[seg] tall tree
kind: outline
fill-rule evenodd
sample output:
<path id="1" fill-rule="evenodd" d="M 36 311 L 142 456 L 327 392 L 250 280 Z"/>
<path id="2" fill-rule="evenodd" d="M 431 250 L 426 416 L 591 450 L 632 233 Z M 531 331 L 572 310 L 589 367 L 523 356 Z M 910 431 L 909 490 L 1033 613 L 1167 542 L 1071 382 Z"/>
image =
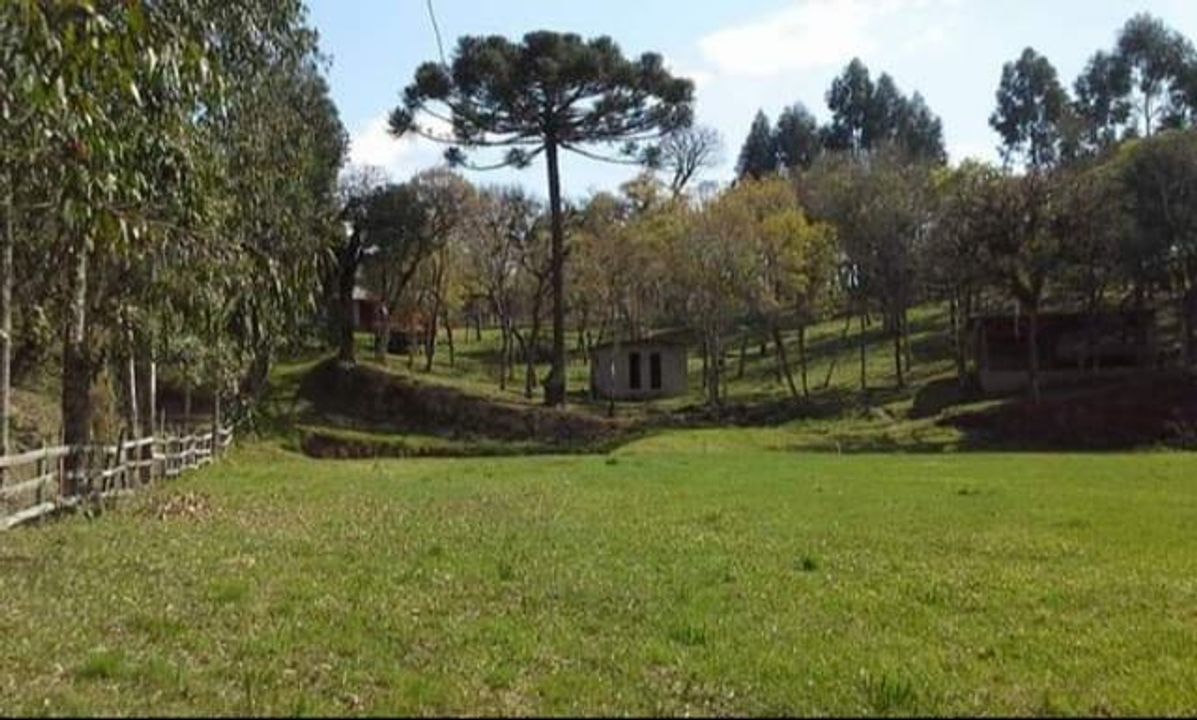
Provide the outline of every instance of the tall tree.
<path id="1" fill-rule="evenodd" d="M 1195 63 L 1193 46 L 1184 36 L 1168 27 L 1159 19 L 1145 13 L 1140 13 L 1131 18 L 1124 26 L 1117 37 L 1116 60 L 1122 67 L 1120 71 L 1129 75 L 1129 93 L 1123 94 L 1134 108 L 1142 136 L 1149 137 L 1164 123 L 1174 126 L 1185 122 L 1185 110 L 1182 103 L 1173 103 L 1173 97 L 1182 95 L 1186 71 Z"/>
<path id="2" fill-rule="evenodd" d="M 505 390 L 512 371 L 514 336 L 520 299 L 517 278 L 520 271 L 519 252 L 524 243 L 523 238 L 531 232 L 542 212 L 541 206 L 518 187 L 484 189 L 479 195 L 474 210 L 470 215 L 470 229 L 464 235 L 467 275 L 476 286 L 474 291 L 483 296 L 499 323 L 500 338 L 499 373 L 499 387 Z"/>
<path id="3" fill-rule="evenodd" d="M 690 183 L 703 171 L 719 164 L 722 160 L 723 142 L 718 130 L 708 127 L 691 127 L 678 129 L 665 137 L 661 142 L 656 163 L 667 172 L 669 190 L 674 197 L 680 197 Z"/>
<path id="4" fill-rule="evenodd" d="M 811 222 L 801 208 L 792 184 L 780 178 L 744 183 L 726 193 L 722 201 L 741 205 L 746 212 L 735 216 L 744 224 L 739 230 L 743 243 L 748 246 L 749 269 L 741 292 L 751 315 L 762 319 L 765 331 L 775 344 L 778 375 L 784 378 L 792 397 L 809 397 L 808 368 L 806 349 L 806 327 L 814 321 L 834 271 L 834 229 L 826 223 Z M 801 391 L 794 379 L 783 334 L 789 324 L 797 328 Z"/>
<path id="5" fill-rule="evenodd" d="M 368 283 L 381 297 L 390 318 L 398 315 L 403 306 L 418 310 L 419 306 L 409 294 L 412 282 L 430 256 L 439 251 L 466 221 L 466 207 L 471 200 L 474 189 L 462 178 L 452 171 L 437 168 L 421 172 L 406 183 L 379 188 L 369 198 L 363 228 L 373 251 L 367 263 Z M 389 344 L 391 323 L 387 320 L 380 329 L 379 345 L 384 353 Z M 431 323 L 432 319 L 425 317 L 425 322 Z"/>
<path id="6" fill-rule="evenodd" d="M 1185 367 L 1191 366 L 1197 358 L 1197 342 L 1193 339 L 1197 326 L 1197 132 L 1189 131 L 1163 133 L 1125 148 L 1118 160 L 1123 184 L 1129 196 L 1139 246 L 1126 256 L 1153 273 L 1174 300 L 1181 328 L 1181 350 Z"/>
<path id="7" fill-rule="evenodd" d="M 775 151 L 780 166 L 789 170 L 805 170 L 811 167 L 821 152 L 823 140 L 817 120 L 800 102 L 783 109 L 778 119 L 774 136 Z"/>
<path id="8" fill-rule="evenodd" d="M 1069 108 L 1069 99 L 1058 79 L 1057 71 L 1047 59 L 1028 46 L 1016 61 L 1005 64 L 996 96 L 998 106 L 990 118 L 990 124 L 1002 137 L 1002 154 L 1008 163 L 1021 159 L 1032 171 L 1050 168 L 1059 160 L 1062 135 L 1061 125 Z"/>
<path id="9" fill-rule="evenodd" d="M 962 391 L 967 388 L 969 376 L 967 367 L 968 345 L 967 329 L 976 309 L 977 299 L 986 282 L 988 274 L 983 255 L 984 250 L 982 229 L 987 221 L 985 215 L 990 209 L 983 205 L 983 198 L 997 182 L 1001 172 L 995 168 L 970 160 L 957 167 L 940 169 L 934 174 L 935 212 L 927 242 L 920 248 L 921 273 L 933 296 L 948 300 L 949 316 L 958 384 Z"/>
<path id="10" fill-rule="evenodd" d="M 870 152 L 886 146 L 895 147 L 914 160 L 926 160 L 941 163 L 946 160 L 946 152 L 943 146 L 942 125 L 918 92 L 908 99 L 900 90 L 891 76 L 884 72 L 874 84 L 866 65 L 855 58 L 833 82 L 827 94 L 827 104 L 832 113 L 832 122 L 823 135 L 828 149 L 857 153 Z"/>
<path id="11" fill-rule="evenodd" d="M 905 103 L 897 135 L 899 144 L 909 156 L 915 159 L 940 164 L 947 163 L 947 153 L 944 145 L 942 120 L 932 111 L 921 94 L 915 91 Z"/>
<path id="12" fill-rule="evenodd" d="M 350 169 L 342 179 L 340 188 L 342 208 L 340 217 L 345 227 L 344 237 L 337 240 L 332 249 L 335 261 L 331 274 L 337 307 L 333 322 L 338 348 L 338 361 L 350 366 L 355 362 L 355 329 L 354 294 L 361 266 L 371 248 L 370 227 L 370 207 L 374 191 L 385 183 L 385 175 L 379 167 L 364 166 Z"/>
<path id="13" fill-rule="evenodd" d="M 1028 376 L 1032 401 L 1038 404 L 1041 399 L 1040 346 L 1039 319 L 1050 285 L 1059 275 L 1066 257 L 1066 246 L 1053 223 L 1053 207 L 1059 188 L 1055 175 L 1033 172 L 1019 176 L 1006 175 L 994 178 L 980 195 L 979 217 L 981 221 L 979 233 L 989 269 L 1019 304 L 1027 317 L 1027 346 Z"/>
<path id="14" fill-rule="evenodd" d="M 636 60 L 626 59 L 611 38 L 601 37 L 586 41 L 577 35 L 540 31 L 526 35 L 519 44 L 499 36 L 461 38 L 450 65 L 427 63 L 417 69 L 414 82 L 404 91 L 404 103 L 391 114 L 390 125 L 393 134 L 422 133 L 444 140 L 418 123 L 421 111 L 452 124 L 453 136 L 448 158 L 455 162 L 466 162 L 461 147 L 508 147 L 503 165 L 525 166 L 542 153 L 545 157 L 551 216 L 553 315 L 553 367 L 545 386 L 546 404 L 563 405 L 566 398 L 565 293 L 565 240 L 558 154 L 564 149 L 589 157 L 600 157 L 586 146 L 622 144 L 626 158 L 638 153 L 638 143 L 655 142 L 663 135 L 692 123 L 693 82 L 670 75 L 660 54 L 646 53 Z"/>
<path id="15" fill-rule="evenodd" d="M 826 102 L 832 114 L 832 118 L 827 134 L 827 143 L 830 148 L 837 150 L 857 152 L 869 149 L 872 144 L 873 117 L 875 112 L 874 98 L 875 88 L 868 69 L 860 59 L 856 58 L 850 62 L 841 75 L 834 79 L 826 95 Z"/>
<path id="16" fill-rule="evenodd" d="M 1084 124 L 1082 142 L 1089 153 L 1099 153 L 1108 150 L 1128 132 L 1128 125 L 1133 113 L 1133 108 L 1128 98 L 1131 90 L 1131 79 L 1129 67 L 1117 56 L 1100 50 L 1090 58 L 1074 85 L 1075 100 L 1074 104 L 1075 112 Z"/>
<path id="17" fill-rule="evenodd" d="M 778 158 L 770 122 L 764 111 L 759 109 L 751 125 L 748 135 L 741 149 L 737 165 L 737 173 L 740 178 L 760 179 L 777 171 L 778 167 Z"/>

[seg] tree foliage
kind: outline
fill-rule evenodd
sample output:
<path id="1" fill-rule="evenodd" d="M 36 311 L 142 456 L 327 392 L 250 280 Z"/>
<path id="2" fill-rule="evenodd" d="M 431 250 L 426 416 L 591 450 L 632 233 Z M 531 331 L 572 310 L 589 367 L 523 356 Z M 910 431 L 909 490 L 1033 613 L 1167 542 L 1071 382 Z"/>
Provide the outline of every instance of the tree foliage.
<path id="1" fill-rule="evenodd" d="M 692 122 L 693 82 L 670 75 L 660 54 L 646 53 L 633 61 L 625 58 L 617 45 L 607 36 L 584 41 L 579 35 L 540 31 L 527 34 L 519 44 L 501 36 L 461 37 L 450 65 L 426 62 L 417 69 L 413 83 L 405 89 L 403 105 L 393 111 L 389 124 L 394 135 L 416 133 L 452 143 L 446 158 L 455 165 L 468 162 L 463 148 L 507 148 L 502 164 L 524 167 L 543 153 L 548 176 L 552 244 L 553 368 L 546 386 L 546 403 L 557 406 L 565 402 L 565 339 L 564 224 L 558 163 L 558 151 L 569 151 L 588 157 L 601 157 L 588 147 L 620 145 L 624 158 L 647 157 L 645 146 Z M 452 138 L 438 136 L 422 118 L 423 115 L 451 126 Z"/>
<path id="2" fill-rule="evenodd" d="M 996 97 L 998 106 L 990 118 L 990 124 L 1002 138 L 1002 155 L 1009 164 L 1020 160 L 1029 168 L 1036 170 L 1049 168 L 1059 161 L 1064 133 L 1062 126 L 1069 111 L 1069 98 L 1058 78 L 1057 71 L 1049 60 L 1031 48 L 1026 48 L 1017 60 L 1004 65 Z"/>

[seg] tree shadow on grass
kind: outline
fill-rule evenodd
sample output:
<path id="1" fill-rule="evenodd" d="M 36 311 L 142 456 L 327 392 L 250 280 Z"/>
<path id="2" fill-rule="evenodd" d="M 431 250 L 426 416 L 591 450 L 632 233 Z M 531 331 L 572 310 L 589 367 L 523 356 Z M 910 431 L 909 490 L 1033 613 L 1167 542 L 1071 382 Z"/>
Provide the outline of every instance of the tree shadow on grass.
<path id="1" fill-rule="evenodd" d="M 938 426 L 958 429 L 965 437 L 965 447 L 994 450 L 1058 451 L 1120 451 L 1149 448 L 1197 449 L 1197 383 L 1192 376 L 1181 372 L 1149 372 L 1133 377 L 1084 384 L 1050 391 L 1038 405 L 1023 397 L 1016 397 L 980 410 L 950 414 L 937 422 Z"/>

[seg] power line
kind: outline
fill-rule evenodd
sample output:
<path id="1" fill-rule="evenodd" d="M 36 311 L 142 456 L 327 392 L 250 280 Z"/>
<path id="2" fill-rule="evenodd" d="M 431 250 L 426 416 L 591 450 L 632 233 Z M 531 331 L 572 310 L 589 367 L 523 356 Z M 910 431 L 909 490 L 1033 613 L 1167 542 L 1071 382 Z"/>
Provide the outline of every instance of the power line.
<path id="1" fill-rule="evenodd" d="M 440 57 L 441 62 L 443 66 L 447 66 L 441 34 L 433 6 L 433 0 L 426 0 L 427 11 L 433 28 Z"/>

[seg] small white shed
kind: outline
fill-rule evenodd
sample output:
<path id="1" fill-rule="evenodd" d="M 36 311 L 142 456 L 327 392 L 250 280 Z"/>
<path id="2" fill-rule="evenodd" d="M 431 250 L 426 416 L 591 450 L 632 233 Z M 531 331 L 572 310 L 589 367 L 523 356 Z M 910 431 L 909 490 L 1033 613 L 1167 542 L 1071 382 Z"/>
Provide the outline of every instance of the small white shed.
<path id="1" fill-rule="evenodd" d="M 592 395 L 597 398 L 623 400 L 646 400 L 684 395 L 688 390 L 688 368 L 685 344 L 673 341 L 649 340 L 634 342 L 622 342 L 617 345 L 609 343 L 592 348 L 590 374 Z"/>

